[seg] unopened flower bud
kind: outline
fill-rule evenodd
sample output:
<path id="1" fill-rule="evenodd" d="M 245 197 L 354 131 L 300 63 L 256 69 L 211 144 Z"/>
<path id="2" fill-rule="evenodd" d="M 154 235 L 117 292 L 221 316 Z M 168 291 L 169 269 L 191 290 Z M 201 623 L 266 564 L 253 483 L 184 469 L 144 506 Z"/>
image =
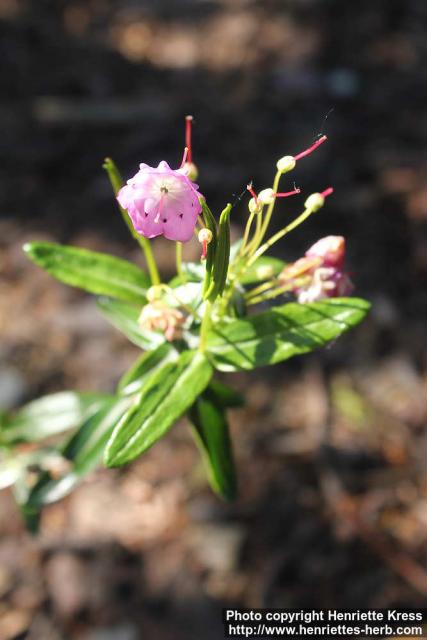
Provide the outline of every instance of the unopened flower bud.
<path id="1" fill-rule="evenodd" d="M 319 209 L 323 207 L 325 199 L 323 195 L 319 193 L 314 193 L 309 196 L 305 202 L 305 208 L 314 212 L 318 211 Z"/>
<path id="2" fill-rule="evenodd" d="M 286 173 L 293 170 L 294 169 L 296 165 L 296 161 L 294 157 L 289 155 L 283 157 L 278 160 L 276 166 L 277 166 L 277 170 L 281 172 L 282 173 Z"/>
<path id="3" fill-rule="evenodd" d="M 250 213 L 255 214 L 253 213 L 258 213 L 262 212 L 263 204 L 257 197 L 257 201 L 255 198 L 251 198 L 248 204 L 248 206 Z"/>
<path id="4" fill-rule="evenodd" d="M 182 171 L 193 183 L 198 177 L 198 170 L 196 165 L 192 162 L 185 162 L 183 166 L 182 167 Z"/>
<path id="5" fill-rule="evenodd" d="M 207 228 L 204 228 L 199 231 L 198 235 L 198 239 L 200 243 L 204 243 L 205 241 L 208 245 L 212 240 L 213 236 L 212 231 Z"/>
<path id="6" fill-rule="evenodd" d="M 305 254 L 308 257 L 319 257 L 324 265 L 327 266 L 342 267 L 344 262 L 345 254 L 345 239 L 341 236 L 326 236 L 317 241 L 315 244 L 311 246 Z"/>
<path id="7" fill-rule="evenodd" d="M 151 303 L 157 300 L 160 300 L 162 296 L 162 287 L 158 285 L 153 285 L 155 286 L 152 286 L 147 290 L 146 295 L 147 301 Z"/>
<path id="8" fill-rule="evenodd" d="M 258 200 L 263 204 L 269 205 L 273 202 L 275 198 L 273 190 L 270 188 L 268 188 L 261 191 L 258 196 Z"/>
<path id="9" fill-rule="evenodd" d="M 199 241 L 202 245 L 202 252 L 201 259 L 205 261 L 207 254 L 207 248 L 208 244 L 212 241 L 213 237 L 213 235 L 212 231 L 207 228 L 204 228 L 199 231 L 198 235 L 198 239 Z"/>

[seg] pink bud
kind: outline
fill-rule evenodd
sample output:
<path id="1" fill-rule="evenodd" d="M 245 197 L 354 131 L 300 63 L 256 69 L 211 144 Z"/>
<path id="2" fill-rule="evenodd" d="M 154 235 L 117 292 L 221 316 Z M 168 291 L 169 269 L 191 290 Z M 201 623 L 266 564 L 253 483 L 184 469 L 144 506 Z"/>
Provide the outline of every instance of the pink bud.
<path id="1" fill-rule="evenodd" d="M 345 239 L 341 236 L 327 236 L 317 241 L 313 246 L 311 246 L 305 254 L 308 257 L 316 257 L 320 258 L 324 266 L 333 266 L 338 268 L 342 268 L 345 256 Z"/>

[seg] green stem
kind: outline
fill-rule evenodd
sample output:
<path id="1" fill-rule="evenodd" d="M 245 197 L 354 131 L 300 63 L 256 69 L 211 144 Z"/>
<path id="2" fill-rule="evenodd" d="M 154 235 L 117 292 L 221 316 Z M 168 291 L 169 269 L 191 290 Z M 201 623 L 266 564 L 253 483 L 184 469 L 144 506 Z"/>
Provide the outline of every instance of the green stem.
<path id="1" fill-rule="evenodd" d="M 178 276 L 182 276 L 182 243 L 180 242 L 176 242 L 176 266 L 177 274 Z"/>
<path id="2" fill-rule="evenodd" d="M 246 268 L 248 268 L 264 253 L 275 243 L 301 224 L 313 213 L 313 209 L 307 209 L 294 220 L 291 223 L 275 234 L 266 242 L 262 246 L 258 248 L 246 264 Z"/>
<path id="3" fill-rule="evenodd" d="M 144 236 L 139 236 L 140 240 L 140 244 L 143 250 L 149 273 L 152 285 L 160 285 L 161 281 L 157 266 L 152 250 L 150 242 Z"/>
<path id="4" fill-rule="evenodd" d="M 158 285 L 161 281 L 156 263 L 149 240 L 143 236 L 141 236 L 135 231 L 127 211 L 118 204 L 121 215 L 131 234 L 143 250 L 152 285 Z M 117 195 L 120 188 L 125 184 L 115 164 L 111 158 L 106 158 L 104 162 L 103 167 L 107 173 L 115 195 Z"/>
<path id="5" fill-rule="evenodd" d="M 257 238 L 257 242 L 252 249 L 256 250 L 261 243 L 265 235 L 269 225 L 274 209 L 276 201 L 276 198 L 273 198 L 273 200 L 268 207 L 263 224 Z M 280 179 L 283 174 L 279 171 L 277 171 L 273 183 L 272 189 L 274 194 L 278 192 Z"/>
<path id="6" fill-rule="evenodd" d="M 245 299 L 248 300 L 252 298 L 253 297 L 265 292 L 266 291 L 273 288 L 273 286 L 278 283 L 273 281 L 268 281 L 252 289 L 246 294 L 245 295 Z"/>
<path id="7" fill-rule="evenodd" d="M 205 352 L 207 347 L 207 335 L 211 325 L 211 318 L 212 304 L 206 299 L 205 305 L 205 309 L 200 331 L 200 340 L 199 349 L 201 352 Z"/>
<path id="8" fill-rule="evenodd" d="M 255 212 L 251 212 L 248 218 L 244 232 L 244 233 L 240 250 L 240 255 L 243 255 L 248 244 L 249 236 L 254 217 L 257 215 Z"/>
<path id="9" fill-rule="evenodd" d="M 246 301 L 246 305 L 253 305 L 276 297 L 292 290 L 293 287 L 290 284 L 285 286 L 280 287 L 271 290 L 263 294 L 252 297 Z"/>

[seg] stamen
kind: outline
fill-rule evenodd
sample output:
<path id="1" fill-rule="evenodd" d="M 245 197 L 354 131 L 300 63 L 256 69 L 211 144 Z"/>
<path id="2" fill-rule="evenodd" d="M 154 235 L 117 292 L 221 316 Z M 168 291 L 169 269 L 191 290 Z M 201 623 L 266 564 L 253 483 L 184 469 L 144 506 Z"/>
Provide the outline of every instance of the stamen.
<path id="1" fill-rule="evenodd" d="M 255 204 L 258 205 L 258 197 L 254 189 L 253 188 L 253 183 L 251 182 L 247 185 L 247 189 L 254 199 L 255 200 Z"/>
<path id="2" fill-rule="evenodd" d="M 187 160 L 189 150 L 187 146 L 186 148 L 185 146 L 182 159 L 180 167 L 180 169 L 182 169 Z"/>
<path id="3" fill-rule="evenodd" d="M 287 192 L 274 193 L 273 196 L 273 197 L 277 198 L 284 197 L 288 197 L 297 194 L 301 193 L 301 189 L 299 188 L 295 188 L 294 190 Z"/>
<path id="4" fill-rule="evenodd" d="M 334 190 L 331 186 L 319 194 L 324 198 L 325 198 L 330 195 L 334 192 Z"/>
<path id="5" fill-rule="evenodd" d="M 185 137 L 186 143 L 185 143 L 188 150 L 188 152 L 187 159 L 188 163 L 192 163 L 192 147 L 191 143 L 192 131 L 192 126 L 193 116 L 187 114 L 186 119 L 186 130 Z"/>
<path id="6" fill-rule="evenodd" d="M 295 162 L 296 161 L 310 154 L 315 150 L 322 144 L 327 140 L 327 136 L 323 135 L 310 147 L 304 151 L 295 156 L 294 157 Z"/>

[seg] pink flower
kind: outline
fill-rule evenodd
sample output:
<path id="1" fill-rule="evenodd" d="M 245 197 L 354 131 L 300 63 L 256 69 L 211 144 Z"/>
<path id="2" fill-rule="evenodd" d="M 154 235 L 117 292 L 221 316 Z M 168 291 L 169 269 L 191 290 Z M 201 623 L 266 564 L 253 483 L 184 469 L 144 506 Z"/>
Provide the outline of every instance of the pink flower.
<path id="1" fill-rule="evenodd" d="M 312 274 L 312 278 L 302 286 L 297 288 L 295 292 L 297 296 L 298 302 L 303 303 L 313 302 L 327 298 L 334 297 L 339 297 L 349 295 L 354 288 L 348 276 L 344 273 L 332 267 L 318 267 Z"/>
<path id="2" fill-rule="evenodd" d="M 152 238 L 163 234 L 167 239 L 175 241 L 186 242 L 191 239 L 201 207 L 199 199 L 198 185 L 191 182 L 184 169 L 172 170 L 166 161 L 161 161 L 156 169 L 145 164 L 140 164 L 140 169 L 136 175 L 118 192 L 117 199 L 120 205 L 127 210 L 136 232 L 148 238 Z"/>
<path id="3" fill-rule="evenodd" d="M 337 297 L 349 295 L 353 291 L 353 286 L 349 277 L 343 270 L 345 254 L 345 239 L 340 236 L 328 236 L 319 240 L 306 252 L 304 257 L 285 267 L 279 277 L 281 284 L 291 290 L 297 297 L 299 303 L 307 303 L 331 297 Z"/>
<path id="4" fill-rule="evenodd" d="M 153 300 L 144 306 L 139 317 L 138 322 L 139 326 L 144 330 L 153 331 L 157 330 L 163 332 L 167 340 L 171 341 L 182 337 L 182 329 L 186 319 L 185 315 L 178 309 L 167 306 L 162 300 Z"/>

